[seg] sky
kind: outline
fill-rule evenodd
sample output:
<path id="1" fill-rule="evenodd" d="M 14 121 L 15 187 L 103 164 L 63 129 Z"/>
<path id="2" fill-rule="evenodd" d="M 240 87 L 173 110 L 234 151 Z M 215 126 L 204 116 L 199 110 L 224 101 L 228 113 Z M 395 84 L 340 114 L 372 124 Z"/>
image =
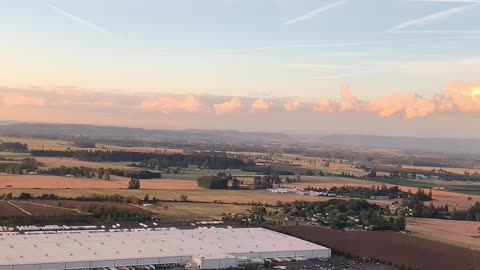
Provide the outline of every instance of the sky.
<path id="1" fill-rule="evenodd" d="M 176 129 L 193 128 L 328 134 L 335 133 L 478 138 L 480 104 L 480 0 L 169 0 L 0 0 L 0 121 L 72 123 Z"/>

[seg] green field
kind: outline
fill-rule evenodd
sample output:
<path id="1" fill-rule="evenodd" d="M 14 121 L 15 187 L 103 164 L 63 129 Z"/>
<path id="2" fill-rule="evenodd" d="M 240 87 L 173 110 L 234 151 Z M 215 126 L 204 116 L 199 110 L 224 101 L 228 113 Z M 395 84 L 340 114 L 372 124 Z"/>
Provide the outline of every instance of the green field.
<path id="1" fill-rule="evenodd" d="M 253 172 L 246 172 L 242 171 L 239 169 L 232 169 L 227 171 L 225 170 L 201 169 L 199 169 L 195 166 L 190 166 L 190 167 L 186 169 L 182 169 L 182 173 L 177 174 L 169 173 L 162 173 L 162 178 L 169 179 L 187 180 L 191 180 L 193 181 L 202 176 L 216 175 L 219 172 L 229 172 L 234 176 L 238 177 L 247 176 L 253 176 L 257 174 Z"/>
<path id="2" fill-rule="evenodd" d="M 456 181 L 427 180 L 410 180 L 395 178 L 384 178 L 378 177 L 376 178 L 369 178 L 368 180 L 370 181 L 388 184 L 405 186 L 417 188 L 423 188 L 427 189 L 436 188 L 442 188 L 447 191 L 466 194 L 471 195 L 480 195 L 480 184 L 465 185 L 464 183 Z"/>

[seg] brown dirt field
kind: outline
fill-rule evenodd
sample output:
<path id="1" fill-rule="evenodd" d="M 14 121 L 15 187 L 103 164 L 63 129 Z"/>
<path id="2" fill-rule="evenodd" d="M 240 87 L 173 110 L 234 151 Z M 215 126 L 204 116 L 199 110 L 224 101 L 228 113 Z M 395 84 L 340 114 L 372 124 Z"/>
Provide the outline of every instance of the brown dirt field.
<path id="1" fill-rule="evenodd" d="M 27 214 L 23 212 L 14 206 L 10 204 L 6 201 L 0 201 L 0 216 L 27 216 Z"/>
<path id="2" fill-rule="evenodd" d="M 127 189 L 129 180 L 128 178 L 112 176 L 112 180 L 108 181 L 95 179 L 79 178 L 70 178 L 54 176 L 28 175 L 14 175 L 0 174 L 0 187 L 8 189 Z M 173 180 L 165 179 L 159 179 L 157 180 L 141 180 L 141 189 L 148 189 L 171 190 L 180 189 L 198 189 L 196 181 Z"/>
<path id="3" fill-rule="evenodd" d="M 430 270 L 461 270 L 480 269 L 480 252 L 464 248 L 420 238 L 415 237 L 401 233 L 391 232 L 353 232 L 337 231 L 320 227 L 299 227 L 286 227 L 274 228 L 280 231 L 322 245 L 324 245 L 335 250 L 351 253 L 353 255 L 371 258 L 377 258 L 397 264 L 404 265 L 413 269 Z"/>
<path id="4" fill-rule="evenodd" d="M 434 240 L 466 247 L 480 251 L 480 222 L 444 220 L 416 218 L 407 218 L 407 230 L 413 232 L 414 235 L 428 239 Z"/>
<path id="5" fill-rule="evenodd" d="M 55 207 L 51 207 L 42 205 L 35 203 L 24 201 L 9 201 L 13 204 L 27 212 L 31 214 L 32 215 L 40 215 L 44 216 L 49 215 L 63 215 L 67 214 L 71 215 L 80 214 L 76 211 L 74 211 Z"/>

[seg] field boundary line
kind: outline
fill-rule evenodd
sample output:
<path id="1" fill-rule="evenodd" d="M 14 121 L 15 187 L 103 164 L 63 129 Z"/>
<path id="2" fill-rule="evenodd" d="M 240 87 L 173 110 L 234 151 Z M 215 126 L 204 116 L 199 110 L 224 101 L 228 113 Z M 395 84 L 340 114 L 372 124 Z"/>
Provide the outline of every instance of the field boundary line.
<path id="1" fill-rule="evenodd" d="M 13 203 L 9 201 L 7 201 L 9 204 L 15 207 L 24 213 L 30 216 L 31 216 L 33 215 L 29 212 L 20 207 L 21 206 L 16 205 Z"/>
<path id="2" fill-rule="evenodd" d="M 38 205 L 44 207 L 58 209 L 64 210 L 68 210 L 76 212 L 80 214 L 88 214 L 86 213 L 74 208 L 63 207 L 59 206 L 53 206 L 39 203 L 33 202 L 28 202 L 35 205 Z"/>

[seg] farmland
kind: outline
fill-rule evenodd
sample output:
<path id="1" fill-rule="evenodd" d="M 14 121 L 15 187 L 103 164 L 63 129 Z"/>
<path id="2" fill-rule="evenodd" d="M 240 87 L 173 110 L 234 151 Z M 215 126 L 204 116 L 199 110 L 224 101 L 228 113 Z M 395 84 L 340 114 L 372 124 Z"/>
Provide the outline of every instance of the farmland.
<path id="1" fill-rule="evenodd" d="M 443 242 L 473 249 L 480 251 L 480 222 L 461 221 L 414 218 L 407 218 L 407 230 L 413 233 L 413 235 L 424 238 Z"/>
<path id="2" fill-rule="evenodd" d="M 476 269 L 480 267 L 480 252 L 415 237 L 401 233 L 389 232 L 351 232 L 337 231 L 320 227 L 281 227 L 276 230 L 287 234 L 330 247 L 334 251 L 352 254 L 352 255 L 370 258 L 374 258 L 397 265 L 404 265 L 413 269 L 423 269 L 427 270 L 432 269 L 440 270 L 465 269 Z"/>
<path id="3" fill-rule="evenodd" d="M 112 176 L 112 179 L 108 181 L 104 180 L 83 178 L 71 178 L 55 176 L 31 175 L 12 175 L 0 174 L 0 187 L 8 189 L 88 189 L 127 189 L 129 178 Z M 151 180 L 142 180 L 142 189 L 171 190 L 182 189 L 180 190 L 198 189 L 196 182 L 192 181 L 173 180 L 163 179 Z"/>
<path id="4" fill-rule="evenodd" d="M 18 208 L 23 210 L 22 212 L 28 215 L 39 215 L 43 216 L 50 215 L 70 215 L 79 214 L 79 212 L 66 208 L 51 206 L 45 205 L 38 203 L 22 201 L 9 201 L 9 203 L 17 207 Z"/>
<path id="5" fill-rule="evenodd" d="M 0 215 L 3 216 L 24 216 L 29 215 L 13 205 L 6 201 L 0 201 Z"/>
<path id="6" fill-rule="evenodd" d="M 245 214 L 250 207 L 243 205 L 208 203 L 171 202 L 163 202 L 158 205 L 151 206 L 143 208 L 158 214 L 160 221 L 183 221 L 206 220 L 217 220 L 221 219 L 223 214 Z"/>

